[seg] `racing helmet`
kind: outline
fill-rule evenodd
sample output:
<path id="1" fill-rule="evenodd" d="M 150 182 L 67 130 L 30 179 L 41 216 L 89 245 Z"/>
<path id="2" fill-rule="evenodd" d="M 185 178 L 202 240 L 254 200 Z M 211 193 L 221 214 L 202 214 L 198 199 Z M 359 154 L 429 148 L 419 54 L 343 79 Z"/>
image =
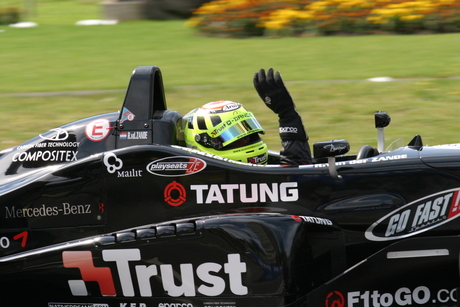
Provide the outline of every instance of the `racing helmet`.
<path id="1" fill-rule="evenodd" d="M 268 147 L 260 138 L 259 133 L 264 134 L 264 130 L 252 113 L 246 110 L 240 103 L 224 100 L 213 101 L 191 111 L 183 117 L 183 125 L 184 137 L 187 147 L 195 148 L 201 151 L 237 161 L 259 164 L 266 164 L 268 157 Z"/>

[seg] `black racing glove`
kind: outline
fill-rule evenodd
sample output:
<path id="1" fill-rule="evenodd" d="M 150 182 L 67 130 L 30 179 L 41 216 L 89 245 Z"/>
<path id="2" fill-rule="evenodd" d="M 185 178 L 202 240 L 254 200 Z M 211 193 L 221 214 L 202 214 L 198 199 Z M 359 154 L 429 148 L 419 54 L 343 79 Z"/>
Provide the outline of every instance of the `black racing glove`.
<path id="1" fill-rule="evenodd" d="M 291 96 L 286 88 L 279 72 L 274 75 L 274 71 L 271 67 L 266 74 L 264 69 L 260 69 L 259 72 L 254 75 L 254 86 L 259 95 L 264 102 L 274 113 L 278 114 L 280 118 L 289 117 L 295 117 L 299 116 L 296 111 L 293 100 Z"/>
<path id="2" fill-rule="evenodd" d="M 297 112 L 292 98 L 284 84 L 284 83 L 279 72 L 274 73 L 273 69 L 271 67 L 266 74 L 264 69 L 260 69 L 258 73 L 255 74 L 253 80 L 255 88 L 261 98 L 270 109 L 279 116 L 279 129 L 281 140 L 309 140 L 304 129 L 300 115 Z"/>

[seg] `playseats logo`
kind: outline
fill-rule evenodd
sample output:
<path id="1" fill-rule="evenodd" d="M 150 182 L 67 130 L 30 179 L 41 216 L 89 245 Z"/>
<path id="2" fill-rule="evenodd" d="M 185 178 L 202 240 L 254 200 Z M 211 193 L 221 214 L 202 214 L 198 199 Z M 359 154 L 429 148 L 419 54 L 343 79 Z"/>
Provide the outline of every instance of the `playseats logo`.
<path id="1" fill-rule="evenodd" d="M 141 254 L 139 249 L 119 249 L 115 250 L 102 250 L 102 259 L 106 262 L 115 262 L 117 279 L 113 278 L 111 267 L 94 267 L 92 251 L 64 251 L 62 255 L 64 268 L 79 268 L 82 280 L 69 280 L 68 283 L 73 296 L 90 296 L 85 282 L 97 282 L 102 296 L 118 296 L 117 289 L 121 288 L 123 297 L 132 297 L 136 295 L 136 286 L 141 297 L 150 297 L 164 293 L 172 297 L 186 296 L 193 297 L 198 293 L 205 296 L 216 296 L 221 294 L 228 288 L 234 295 L 246 295 L 248 291 L 247 287 L 243 285 L 243 273 L 246 273 L 246 262 L 241 262 L 239 254 L 228 254 L 226 263 L 222 264 L 211 262 L 203 263 L 195 267 L 193 263 L 184 263 L 179 265 L 180 270 L 174 270 L 171 264 L 152 265 L 133 264 L 137 261 L 141 261 Z M 163 289 L 152 289 L 151 277 L 159 276 Z M 177 274 L 180 275 L 180 285 L 176 285 Z M 119 280 L 120 284 L 117 288 L 114 280 Z M 226 275 L 216 275 L 223 270 Z"/>
<path id="2" fill-rule="evenodd" d="M 195 174 L 205 169 L 207 165 L 205 161 L 201 159 L 197 158 L 190 157 L 184 156 L 179 156 L 175 157 L 169 157 L 156 160 L 148 164 L 146 168 L 148 172 L 155 175 L 169 177 L 173 177 L 190 175 Z"/>

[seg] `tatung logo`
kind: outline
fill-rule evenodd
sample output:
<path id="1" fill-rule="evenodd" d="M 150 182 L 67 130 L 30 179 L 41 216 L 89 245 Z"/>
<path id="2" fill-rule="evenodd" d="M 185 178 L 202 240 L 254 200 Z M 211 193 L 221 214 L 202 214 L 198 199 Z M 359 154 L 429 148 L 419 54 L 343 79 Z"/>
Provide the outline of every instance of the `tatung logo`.
<path id="1" fill-rule="evenodd" d="M 329 226 L 333 225 L 332 221 L 328 219 L 312 216 L 302 216 L 292 215 L 291 217 L 294 221 L 298 222 L 302 222 L 303 221 L 309 223 L 321 225 L 329 225 Z"/>
<path id="2" fill-rule="evenodd" d="M 115 153 L 108 153 L 104 155 L 104 159 L 103 160 L 104 164 L 107 168 L 107 171 L 112 174 L 119 170 L 123 167 L 123 161 L 119 158 L 117 157 Z"/>
<path id="3" fill-rule="evenodd" d="M 190 189 L 191 193 L 195 192 L 195 204 L 210 204 L 214 203 L 225 204 L 229 204 L 237 202 L 246 203 L 287 202 L 294 202 L 299 199 L 299 195 L 297 187 L 298 182 L 283 182 L 279 183 L 269 183 L 237 184 L 214 184 L 208 185 L 204 184 L 196 185 L 190 185 Z M 166 186 L 164 190 L 164 199 L 170 206 L 181 206 L 187 199 L 187 191 L 183 185 L 175 181 L 173 181 Z"/>
<path id="4" fill-rule="evenodd" d="M 195 297 L 196 295 L 217 296 L 227 291 L 237 295 L 248 295 L 248 289 L 244 284 L 244 275 L 247 271 L 246 263 L 241 261 L 239 254 L 228 254 L 226 263 L 222 264 L 211 262 L 206 262 L 198 265 L 190 263 L 182 263 L 178 265 L 180 269 L 173 268 L 173 264 L 157 264 L 144 265 L 141 261 L 141 253 L 139 249 L 102 250 L 102 261 L 115 264 L 116 270 L 109 267 L 95 267 L 91 251 L 66 251 L 62 252 L 63 267 L 68 268 L 78 268 L 82 279 L 68 280 L 71 293 L 75 296 L 90 296 L 86 282 L 96 282 L 102 296 L 110 297 L 117 296 L 132 297 L 136 296 L 147 297 L 157 296 L 165 294 L 174 297 Z M 155 288 L 151 281 L 154 276 L 161 282 L 162 286 Z M 121 288 L 121 294 L 116 291 Z"/>
<path id="5" fill-rule="evenodd" d="M 196 192 L 196 204 L 208 204 L 215 203 L 226 204 L 238 202 L 245 203 L 254 203 L 279 202 L 296 202 L 299 198 L 298 187 L 298 182 L 282 182 L 280 183 L 263 183 L 241 184 L 213 184 L 209 185 L 205 184 L 195 185 L 191 185 L 190 189 Z"/>
<path id="6" fill-rule="evenodd" d="M 433 194 L 410 203 L 396 210 L 385 216 L 370 226 L 365 233 L 367 239 L 373 241 L 382 241 L 393 240 L 407 237 L 432 229 L 451 221 L 460 216 L 459 199 L 459 188 L 448 190 Z"/>
<path id="7" fill-rule="evenodd" d="M 165 202 L 174 207 L 182 205 L 186 200 L 186 191 L 184 187 L 179 183 L 175 181 L 173 181 L 173 182 L 167 185 L 164 191 L 164 198 Z"/>

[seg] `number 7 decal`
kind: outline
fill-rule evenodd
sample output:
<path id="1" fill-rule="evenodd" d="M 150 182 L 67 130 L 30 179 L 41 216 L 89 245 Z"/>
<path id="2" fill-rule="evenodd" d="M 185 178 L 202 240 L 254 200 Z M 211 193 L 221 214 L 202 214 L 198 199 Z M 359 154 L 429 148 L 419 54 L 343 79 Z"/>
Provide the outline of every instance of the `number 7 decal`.
<path id="1" fill-rule="evenodd" d="M 13 237 L 14 240 L 18 240 L 22 238 L 21 245 L 21 247 L 25 247 L 27 242 L 28 235 L 28 231 L 23 231 L 25 232 L 22 232 L 18 234 Z"/>

